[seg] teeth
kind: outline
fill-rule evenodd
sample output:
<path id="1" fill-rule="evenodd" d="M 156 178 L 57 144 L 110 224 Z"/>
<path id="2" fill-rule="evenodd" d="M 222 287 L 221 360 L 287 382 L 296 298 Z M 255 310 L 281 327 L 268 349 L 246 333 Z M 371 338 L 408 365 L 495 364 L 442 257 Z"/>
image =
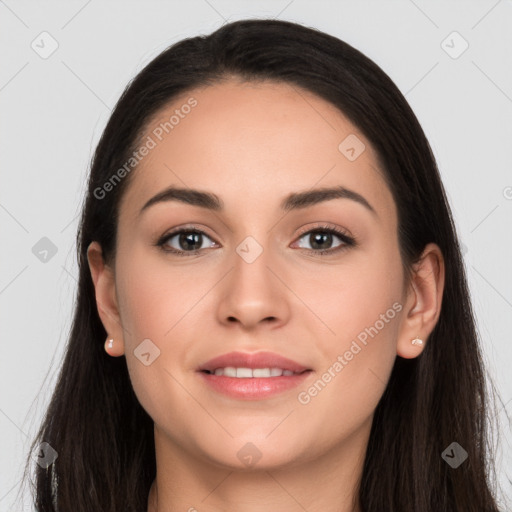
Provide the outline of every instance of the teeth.
<path id="1" fill-rule="evenodd" d="M 246 368 L 237 368 L 236 371 L 236 377 L 239 378 L 251 378 L 253 374 L 253 373 L 252 369 Z"/>
<path id="2" fill-rule="evenodd" d="M 225 367 L 224 370 L 223 375 L 230 377 L 235 377 L 237 376 L 237 372 L 236 368 L 232 367 Z"/>
<path id="3" fill-rule="evenodd" d="M 244 368 L 226 367 L 224 368 L 217 368 L 213 373 L 218 376 L 223 376 L 241 378 L 264 378 L 284 376 L 290 376 L 294 375 L 294 372 L 289 370 L 283 370 L 280 368 L 260 368 L 256 369 Z"/>

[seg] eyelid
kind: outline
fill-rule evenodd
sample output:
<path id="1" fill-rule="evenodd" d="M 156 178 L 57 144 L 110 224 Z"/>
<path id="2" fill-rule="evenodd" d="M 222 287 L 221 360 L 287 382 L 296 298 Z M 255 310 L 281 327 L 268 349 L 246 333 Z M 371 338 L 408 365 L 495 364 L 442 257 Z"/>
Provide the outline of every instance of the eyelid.
<path id="1" fill-rule="evenodd" d="M 159 240 L 163 240 L 177 234 L 179 234 L 182 232 L 187 232 L 191 231 L 194 232 L 198 232 L 209 237 L 209 238 L 213 239 L 214 237 L 208 234 L 207 229 L 202 226 L 197 225 L 192 223 L 173 228 L 166 232 L 161 236 L 160 235 Z"/>
<path id="2" fill-rule="evenodd" d="M 297 237 L 299 238 L 308 233 L 322 230 L 333 231 L 337 233 L 342 234 L 348 238 L 355 239 L 347 230 L 336 225 L 328 223 L 329 222 L 325 222 L 315 226 L 306 226 L 300 229 Z"/>

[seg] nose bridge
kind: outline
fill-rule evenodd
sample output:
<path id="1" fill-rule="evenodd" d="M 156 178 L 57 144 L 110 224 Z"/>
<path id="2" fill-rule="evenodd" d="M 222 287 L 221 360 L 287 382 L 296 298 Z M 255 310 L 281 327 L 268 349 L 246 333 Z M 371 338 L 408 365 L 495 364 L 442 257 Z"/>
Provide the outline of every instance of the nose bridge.
<path id="1" fill-rule="evenodd" d="M 235 253 L 233 261 L 235 265 L 236 269 L 250 269 L 255 263 L 259 271 L 269 271 L 264 264 L 271 265 L 273 258 L 273 247 L 275 250 L 275 245 L 272 241 L 277 231 L 271 229 L 276 221 L 275 215 L 267 211 L 258 211 L 258 203 L 261 202 L 260 198 L 251 196 L 250 198 L 246 197 L 239 204 L 235 204 L 236 211 L 240 212 L 236 221 L 234 232 L 232 233 L 235 237 L 235 242 L 234 249 Z M 236 201 L 241 201 L 240 197 Z"/>
<path id="2" fill-rule="evenodd" d="M 270 241 L 270 237 L 264 236 L 260 234 L 257 239 L 252 235 L 246 236 L 235 248 L 235 253 L 233 256 L 233 267 L 232 275 L 233 285 L 237 289 L 232 291 L 240 290 L 248 298 L 253 297 L 253 300 L 263 300 L 263 297 L 269 294 L 275 295 L 277 293 L 275 279 L 268 268 L 276 265 L 275 259 L 272 255 L 272 250 Z"/>
<path id="3" fill-rule="evenodd" d="M 219 306 L 220 321 L 231 321 L 235 319 L 247 327 L 252 326 L 263 320 L 271 318 L 275 321 L 284 321 L 287 316 L 288 306 L 285 295 L 285 289 L 279 279 L 274 274 L 279 265 L 271 246 L 271 235 L 267 235 L 266 231 L 263 227 L 256 236 L 248 235 L 235 247 L 232 257 L 232 269 L 225 282 L 224 288 Z"/>

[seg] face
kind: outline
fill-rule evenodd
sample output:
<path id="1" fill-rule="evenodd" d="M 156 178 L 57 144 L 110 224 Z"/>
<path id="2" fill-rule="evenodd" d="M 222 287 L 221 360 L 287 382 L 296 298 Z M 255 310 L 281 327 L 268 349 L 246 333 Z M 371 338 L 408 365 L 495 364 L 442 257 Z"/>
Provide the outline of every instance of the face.
<path id="1" fill-rule="evenodd" d="M 142 140 L 147 148 L 121 200 L 113 284 L 119 325 L 112 321 L 107 330 L 122 340 L 131 380 L 139 401 L 155 422 L 155 434 L 160 445 L 224 467 L 246 468 L 245 454 L 259 458 L 258 467 L 287 467 L 348 446 L 355 437 L 367 435 L 374 412 L 390 374 L 400 342 L 407 299 L 397 237 L 397 210 L 378 167 L 376 155 L 367 139 L 332 105 L 305 91 L 284 84 L 227 82 L 190 92 L 161 111 L 148 126 Z M 245 355 L 271 353 L 296 362 L 295 374 L 261 378 L 230 377 L 230 369 L 222 375 L 206 375 L 205 368 L 252 366 L 250 359 L 207 363 L 214 358 L 235 352 Z M 287 366 L 282 360 L 252 360 L 253 368 Z M 185 201 L 169 192 L 172 187 L 189 191 Z M 192 190 L 216 196 L 202 202 Z M 320 189 L 338 190 L 323 195 L 313 192 Z"/>

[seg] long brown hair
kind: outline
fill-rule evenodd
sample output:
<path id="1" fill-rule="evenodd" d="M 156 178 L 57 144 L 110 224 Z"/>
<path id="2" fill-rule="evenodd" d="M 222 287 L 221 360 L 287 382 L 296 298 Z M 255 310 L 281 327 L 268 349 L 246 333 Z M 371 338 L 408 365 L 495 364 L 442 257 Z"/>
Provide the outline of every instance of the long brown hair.
<path id="1" fill-rule="evenodd" d="M 38 512 L 125 512 L 146 510 L 149 489 L 156 472 L 152 421 L 134 395 L 124 358 L 109 358 L 102 349 L 106 334 L 97 312 L 94 290 L 85 253 L 92 240 L 100 242 L 107 260 L 115 258 L 117 217 L 120 200 L 132 173 L 115 186 L 106 198 L 98 198 L 98 189 L 126 162 L 138 144 L 148 120 L 172 100 L 196 87 L 211 85 L 233 76 L 249 81 L 269 80 L 288 83 L 313 93 L 337 107 L 368 139 L 378 155 L 380 167 L 397 205 L 400 249 L 404 270 L 409 271 L 427 243 L 436 242 L 444 254 L 446 269 L 441 315 L 421 357 L 408 360 L 397 357 L 387 388 L 376 408 L 359 491 L 360 504 L 365 512 L 498 512 L 490 483 L 488 420 L 489 401 L 486 392 L 486 382 L 461 253 L 451 212 L 433 154 L 420 124 L 405 99 L 393 82 L 375 63 L 348 44 L 325 33 L 290 22 L 271 20 L 244 20 L 227 24 L 210 35 L 185 39 L 169 47 L 145 67 L 127 87 L 113 111 L 95 151 L 77 239 L 79 278 L 73 323 L 62 368 L 51 402 L 33 448 L 46 441 L 58 452 L 58 458 L 47 470 L 35 465 L 34 501 Z M 455 441 L 469 454 L 465 462 L 456 468 L 451 467 L 440 454 Z"/>

